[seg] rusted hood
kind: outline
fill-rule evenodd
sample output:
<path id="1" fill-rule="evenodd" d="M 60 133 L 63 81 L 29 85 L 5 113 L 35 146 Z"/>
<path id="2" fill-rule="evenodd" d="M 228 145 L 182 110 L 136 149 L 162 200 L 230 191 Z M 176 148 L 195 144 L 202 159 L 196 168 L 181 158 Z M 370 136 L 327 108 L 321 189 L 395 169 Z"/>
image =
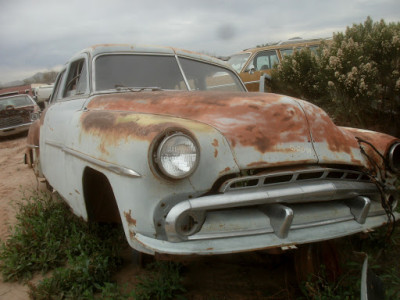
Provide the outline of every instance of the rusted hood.
<path id="1" fill-rule="evenodd" d="M 318 156 L 324 156 L 326 161 L 338 163 L 361 163 L 359 159 L 349 156 L 338 156 L 329 152 L 316 154 L 312 140 L 313 130 L 317 137 L 327 142 L 334 151 L 349 151 L 353 153 L 349 148 L 358 147 L 354 137 L 327 121 L 323 112 L 314 106 L 308 107 L 306 103 L 289 97 L 274 94 L 256 93 L 197 92 L 130 92 L 94 96 L 86 107 L 91 110 L 122 111 L 126 112 L 145 113 L 170 116 L 193 120 L 207 124 L 219 130 L 226 138 L 229 143 L 239 167 L 243 168 L 262 167 L 304 163 L 318 163 Z M 340 138 L 336 140 L 328 137 L 333 134 L 345 135 L 347 139 Z M 310 135 L 310 120 L 313 129 Z M 320 120 L 316 127 L 314 120 Z M 323 121 L 319 119 L 323 115 Z M 346 143 L 351 143 L 347 147 Z"/>

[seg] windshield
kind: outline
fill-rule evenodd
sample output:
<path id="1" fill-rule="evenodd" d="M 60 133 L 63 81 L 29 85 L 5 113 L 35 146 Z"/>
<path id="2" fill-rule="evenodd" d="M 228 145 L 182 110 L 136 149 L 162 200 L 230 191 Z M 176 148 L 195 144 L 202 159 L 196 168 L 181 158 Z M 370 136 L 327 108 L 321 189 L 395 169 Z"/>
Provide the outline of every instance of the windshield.
<path id="1" fill-rule="evenodd" d="M 250 53 L 244 53 L 242 54 L 232 55 L 228 61 L 227 61 L 239 74 L 242 69 L 250 55 Z"/>
<path id="2" fill-rule="evenodd" d="M 13 108 L 28 106 L 33 106 L 33 102 L 32 101 L 29 97 L 25 95 L 20 95 L 22 96 L 17 96 L 10 98 L 0 98 L 0 110 L 3 110 Z"/>
<path id="3" fill-rule="evenodd" d="M 139 92 L 142 88 L 152 88 L 170 90 L 188 90 L 185 80 L 175 56 L 159 55 L 129 54 L 110 54 L 99 56 L 95 61 L 95 90 L 99 91 L 126 87 Z M 231 91 L 243 91 L 242 85 L 235 74 L 230 70 L 211 64 L 185 58 L 179 58 L 180 63 L 190 88 L 190 90 L 208 90 Z"/>
<path id="4" fill-rule="evenodd" d="M 244 91 L 236 75 L 231 71 L 227 69 L 214 65 L 193 60 L 184 58 L 179 58 L 183 71 L 184 72 L 191 90 L 203 90 L 226 91 Z"/>
<path id="5" fill-rule="evenodd" d="M 178 65 L 174 56 L 140 55 L 135 55 L 120 54 L 116 55 L 104 55 L 97 58 L 95 65 L 95 90 L 99 91 L 104 90 L 113 89 L 117 87 L 156 87 L 164 89 L 177 90 L 187 90 L 186 86 Z"/>

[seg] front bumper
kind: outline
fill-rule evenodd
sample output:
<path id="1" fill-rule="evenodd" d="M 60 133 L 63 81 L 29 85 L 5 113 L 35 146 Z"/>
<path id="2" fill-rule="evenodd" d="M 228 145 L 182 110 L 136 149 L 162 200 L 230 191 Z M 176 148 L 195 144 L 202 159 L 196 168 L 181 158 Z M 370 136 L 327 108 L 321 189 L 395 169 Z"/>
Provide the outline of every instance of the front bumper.
<path id="1" fill-rule="evenodd" d="M 368 221 L 364 224 L 358 224 L 355 220 L 351 220 L 319 226 L 291 230 L 286 238 L 280 238 L 272 232 L 243 236 L 228 237 L 217 239 L 193 240 L 177 243 L 155 239 L 137 233 L 134 238 L 129 240 L 132 247 L 140 251 L 152 254 L 158 253 L 176 255 L 206 255 L 223 254 L 239 252 L 260 250 L 281 247 L 289 247 L 301 244 L 322 241 L 341 237 L 361 232 L 368 231 L 372 228 L 378 227 L 384 225 L 387 221 L 386 215 L 380 215 L 378 216 L 368 217 Z M 400 215 L 395 213 L 397 219 Z"/>
<path id="2" fill-rule="evenodd" d="M 157 239 L 137 233 L 131 235 L 131 246 L 142 252 L 185 255 L 196 254 L 219 254 L 282 247 L 333 239 L 372 229 L 384 225 L 387 221 L 387 215 L 381 204 L 381 195 L 376 185 L 363 173 L 358 171 L 313 167 L 294 171 L 268 173 L 255 176 L 243 177 L 229 180 L 222 184 L 217 194 L 184 200 L 175 204 L 165 205 L 166 209 L 163 213 L 158 212 L 163 218 L 155 219 L 159 228 L 165 229 L 158 232 Z M 391 190 L 391 196 L 398 198 L 397 191 Z M 395 213 L 396 218 L 400 215 Z"/>
<path id="3" fill-rule="evenodd" d="M 28 131 L 30 126 L 33 123 L 31 122 L 23 124 L 2 128 L 0 128 L 0 136 L 8 136 L 20 133 L 26 131 Z"/>

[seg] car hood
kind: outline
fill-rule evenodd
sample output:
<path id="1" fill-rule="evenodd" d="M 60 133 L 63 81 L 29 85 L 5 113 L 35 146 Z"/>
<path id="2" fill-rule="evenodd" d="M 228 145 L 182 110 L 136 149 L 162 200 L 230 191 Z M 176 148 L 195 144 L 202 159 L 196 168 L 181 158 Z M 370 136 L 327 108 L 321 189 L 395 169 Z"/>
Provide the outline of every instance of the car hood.
<path id="1" fill-rule="evenodd" d="M 321 109 L 304 101 L 281 95 L 261 93 L 194 92 L 132 92 L 98 95 L 93 97 L 87 105 L 87 109 L 92 110 L 126 111 L 162 115 L 188 119 L 207 124 L 215 128 L 223 134 L 229 144 L 238 166 L 242 169 L 301 164 L 328 163 L 362 165 L 364 161 L 354 135 L 335 125 Z"/>

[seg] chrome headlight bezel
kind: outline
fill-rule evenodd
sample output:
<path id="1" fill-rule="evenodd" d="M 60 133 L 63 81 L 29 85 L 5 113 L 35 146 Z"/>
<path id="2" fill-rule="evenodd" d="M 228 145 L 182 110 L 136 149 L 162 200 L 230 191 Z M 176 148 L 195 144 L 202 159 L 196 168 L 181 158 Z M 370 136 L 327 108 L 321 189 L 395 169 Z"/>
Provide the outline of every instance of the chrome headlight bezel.
<path id="1" fill-rule="evenodd" d="M 389 150 L 388 155 L 389 166 L 392 171 L 396 173 L 400 173 L 400 143 L 398 142 L 392 145 Z"/>
<path id="2" fill-rule="evenodd" d="M 30 118 L 31 122 L 33 122 L 39 119 L 40 119 L 40 112 L 31 112 L 30 114 Z"/>
<path id="3" fill-rule="evenodd" d="M 153 150 L 153 164 L 156 168 L 158 173 L 163 177 L 168 179 L 177 180 L 186 178 L 193 174 L 199 164 L 200 154 L 198 143 L 191 135 L 184 133 L 180 131 L 173 131 L 159 138 Z M 191 147 L 193 152 L 194 153 L 186 154 L 187 155 L 192 156 L 194 155 L 194 159 L 189 159 L 188 165 L 184 166 L 188 170 L 183 170 L 177 165 L 175 165 L 176 172 L 171 172 L 171 168 L 166 165 L 169 164 L 174 165 L 173 159 L 177 157 L 185 155 L 184 153 L 179 153 L 179 150 L 174 156 L 173 151 L 175 150 L 171 148 L 171 144 L 174 144 L 174 141 L 179 143 L 179 139 L 181 145 L 183 140 L 188 144 L 184 147 Z M 181 157 L 180 162 L 185 161 L 185 159 Z M 179 159 L 175 163 L 178 162 L 179 165 Z"/>

